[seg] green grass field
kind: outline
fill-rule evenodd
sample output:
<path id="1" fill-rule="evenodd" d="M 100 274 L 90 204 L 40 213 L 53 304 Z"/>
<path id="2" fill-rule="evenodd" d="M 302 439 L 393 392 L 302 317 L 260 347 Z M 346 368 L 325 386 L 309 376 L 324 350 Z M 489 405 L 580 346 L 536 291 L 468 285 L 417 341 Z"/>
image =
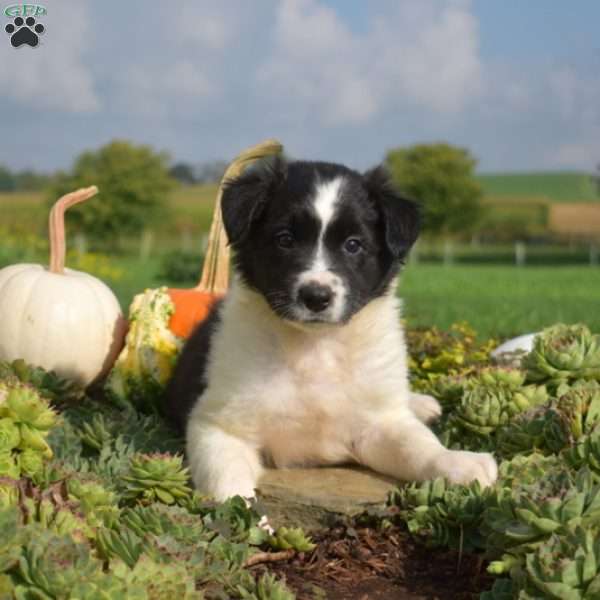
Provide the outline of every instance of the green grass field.
<path id="1" fill-rule="evenodd" d="M 600 332 L 600 314 L 597 309 L 600 292 L 600 279 L 597 269 L 583 266 L 554 267 L 468 266 L 451 265 L 410 264 L 405 269 L 400 282 L 399 293 L 404 305 L 404 316 L 410 326 L 437 326 L 444 329 L 459 321 L 468 321 L 482 337 L 508 337 L 537 330 L 557 322 L 585 322 L 595 331 Z M 154 287 L 160 284 L 183 288 L 187 285 L 157 280 L 160 261 L 154 258 L 144 262 L 131 258 L 121 258 L 114 261 L 128 275 L 111 285 L 126 311 L 133 296 L 147 287 Z"/>
<path id="2" fill-rule="evenodd" d="M 545 198 L 552 202 L 575 202 L 600 201 L 600 196 L 590 174 L 581 172 L 526 172 L 522 173 L 507 173 L 481 174 L 477 176 L 486 196 L 496 198 L 506 197 L 510 198 L 521 197 L 529 197 L 533 199 Z"/>
<path id="3" fill-rule="evenodd" d="M 595 331 L 600 331 L 600 314 L 597 309 L 600 292 L 600 279 L 597 268 L 587 267 L 530 267 L 490 266 L 451 266 L 418 264 L 407 266 L 401 280 L 399 292 L 404 301 L 404 315 L 410 326 L 428 326 L 434 324 L 445 329 L 454 322 L 466 320 L 483 336 L 495 336 L 506 337 L 534 331 L 559 321 L 568 322 L 585 322 Z"/>

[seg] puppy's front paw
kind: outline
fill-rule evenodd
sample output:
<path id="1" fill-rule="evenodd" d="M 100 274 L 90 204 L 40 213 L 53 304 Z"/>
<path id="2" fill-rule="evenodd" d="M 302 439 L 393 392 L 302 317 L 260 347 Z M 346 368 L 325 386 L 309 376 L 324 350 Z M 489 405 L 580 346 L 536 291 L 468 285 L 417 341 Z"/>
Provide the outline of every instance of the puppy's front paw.
<path id="1" fill-rule="evenodd" d="M 438 476 L 446 477 L 451 483 L 467 484 L 475 480 L 479 481 L 482 487 L 486 487 L 491 485 L 496 481 L 498 469 L 496 461 L 490 453 L 479 453 L 467 451 L 457 451 L 445 450 L 435 462 L 435 468 Z"/>
<path id="2" fill-rule="evenodd" d="M 411 392 L 409 399 L 409 404 L 412 411 L 421 422 L 428 423 L 438 419 L 442 414 L 442 409 L 438 401 L 433 397 L 429 395 Z"/>

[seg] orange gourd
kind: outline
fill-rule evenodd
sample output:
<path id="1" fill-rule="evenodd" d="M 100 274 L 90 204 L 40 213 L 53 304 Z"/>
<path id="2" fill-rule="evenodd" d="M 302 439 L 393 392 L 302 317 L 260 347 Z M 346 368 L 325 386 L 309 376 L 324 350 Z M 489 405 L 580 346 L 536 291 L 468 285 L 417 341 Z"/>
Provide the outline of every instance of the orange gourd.
<path id="1" fill-rule="evenodd" d="M 224 186 L 226 182 L 241 175 L 247 167 L 257 160 L 272 155 L 281 153 L 282 145 L 276 140 L 270 139 L 248 149 L 237 156 L 228 167 L 222 179 L 217 196 L 201 278 L 197 286 L 189 289 L 169 288 L 168 293 L 176 309 L 169 322 L 169 328 L 175 335 L 186 338 L 191 334 L 196 325 L 206 318 L 215 302 L 226 294 L 229 280 L 229 249 L 226 233 L 223 227 L 221 209 L 221 200 Z"/>

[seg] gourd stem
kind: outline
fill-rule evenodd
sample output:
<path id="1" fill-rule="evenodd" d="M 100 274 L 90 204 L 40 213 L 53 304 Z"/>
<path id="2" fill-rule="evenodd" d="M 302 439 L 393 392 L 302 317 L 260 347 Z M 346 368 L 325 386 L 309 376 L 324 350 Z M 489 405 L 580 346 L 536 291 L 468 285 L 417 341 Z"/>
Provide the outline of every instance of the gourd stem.
<path id="1" fill-rule="evenodd" d="M 50 264 L 49 269 L 51 273 L 64 274 L 66 248 L 65 239 L 64 214 L 66 210 L 72 206 L 88 199 L 98 193 L 98 188 L 95 186 L 90 186 L 65 195 L 58 199 L 50 211 L 49 222 L 50 254 Z"/>
<path id="2" fill-rule="evenodd" d="M 268 156 L 281 153 L 283 147 L 279 141 L 272 139 L 268 139 L 240 153 L 230 164 L 225 172 L 219 188 L 215 205 L 213 219 L 210 230 L 207 249 L 200 282 L 193 290 L 221 295 L 227 291 L 229 276 L 229 256 L 230 252 L 226 234 L 222 223 L 221 200 L 224 188 L 227 182 L 240 176 L 248 166 L 257 160 Z"/>

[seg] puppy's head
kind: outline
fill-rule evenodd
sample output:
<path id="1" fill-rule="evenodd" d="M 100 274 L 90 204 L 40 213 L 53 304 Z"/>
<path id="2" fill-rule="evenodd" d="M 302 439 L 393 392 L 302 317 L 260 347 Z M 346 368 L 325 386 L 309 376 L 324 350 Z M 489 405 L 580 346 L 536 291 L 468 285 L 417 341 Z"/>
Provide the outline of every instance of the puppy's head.
<path id="1" fill-rule="evenodd" d="M 277 159 L 263 164 L 227 184 L 221 199 L 224 225 L 235 254 L 235 269 L 247 285 L 261 293 L 274 311 L 284 319 L 306 323 L 344 323 L 371 300 L 385 292 L 418 235 L 419 215 L 417 206 L 394 190 L 384 169 L 379 167 L 362 175 L 341 165 L 318 162 L 287 162 Z"/>

